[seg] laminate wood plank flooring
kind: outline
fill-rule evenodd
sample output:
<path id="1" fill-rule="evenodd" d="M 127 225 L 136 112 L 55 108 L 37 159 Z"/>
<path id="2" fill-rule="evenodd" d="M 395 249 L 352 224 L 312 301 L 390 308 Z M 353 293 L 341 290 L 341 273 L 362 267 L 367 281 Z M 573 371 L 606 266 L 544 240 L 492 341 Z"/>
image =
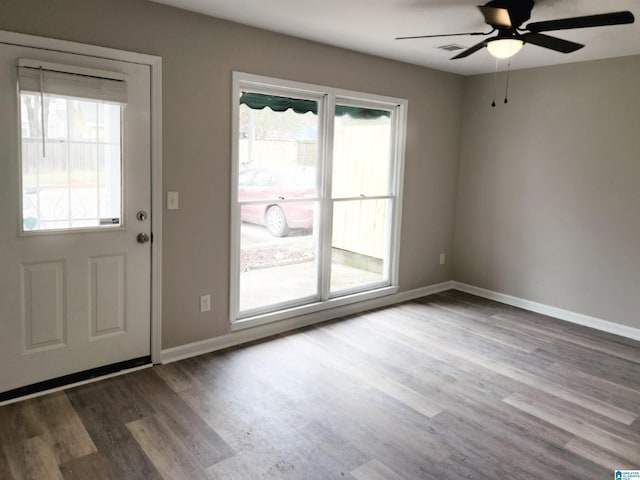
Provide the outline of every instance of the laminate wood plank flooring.
<path id="1" fill-rule="evenodd" d="M 79 480 L 90 479 L 210 479 L 246 480 L 261 479 L 451 480 L 455 479 L 594 480 L 613 478 L 614 469 L 640 469 L 640 343 L 455 291 L 451 291 L 352 316 L 239 347 L 160 366 L 0 407 L 0 480 L 45 479 Z"/>

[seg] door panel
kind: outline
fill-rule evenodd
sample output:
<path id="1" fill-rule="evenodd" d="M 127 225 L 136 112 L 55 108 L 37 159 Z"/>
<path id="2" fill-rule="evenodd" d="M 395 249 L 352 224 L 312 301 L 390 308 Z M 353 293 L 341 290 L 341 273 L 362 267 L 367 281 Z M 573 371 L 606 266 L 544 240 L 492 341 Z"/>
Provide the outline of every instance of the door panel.
<path id="1" fill-rule="evenodd" d="M 16 46 L 0 45 L 0 205 L 0 366 L 0 393 L 43 381 L 107 365 L 150 355 L 150 278 L 151 243 L 139 244 L 135 238 L 141 231 L 150 234 L 151 183 L 150 158 L 150 74 L 148 66 Z M 23 221 L 20 204 L 25 201 L 21 187 L 21 135 L 16 88 L 18 61 L 22 58 L 126 74 L 128 99 L 122 113 L 122 212 L 119 226 L 22 233 Z M 100 121 L 86 118 L 86 128 L 101 129 Z M 39 201 L 50 206 L 51 198 L 43 194 Z M 148 213 L 142 222 L 135 217 L 140 210 Z M 65 139 L 57 142 L 63 146 Z"/>

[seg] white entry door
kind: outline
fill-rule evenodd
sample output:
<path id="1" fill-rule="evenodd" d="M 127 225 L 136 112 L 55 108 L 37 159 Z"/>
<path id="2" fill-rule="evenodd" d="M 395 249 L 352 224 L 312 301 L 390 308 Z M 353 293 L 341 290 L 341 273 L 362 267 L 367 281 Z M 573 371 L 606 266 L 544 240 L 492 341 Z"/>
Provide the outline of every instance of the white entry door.
<path id="1" fill-rule="evenodd" d="M 23 388 L 61 378 L 73 379 L 85 372 L 111 365 L 150 362 L 151 204 L 150 137 L 150 75 L 149 66 L 10 45 L 0 45 L 0 399 L 29 391 Z"/>

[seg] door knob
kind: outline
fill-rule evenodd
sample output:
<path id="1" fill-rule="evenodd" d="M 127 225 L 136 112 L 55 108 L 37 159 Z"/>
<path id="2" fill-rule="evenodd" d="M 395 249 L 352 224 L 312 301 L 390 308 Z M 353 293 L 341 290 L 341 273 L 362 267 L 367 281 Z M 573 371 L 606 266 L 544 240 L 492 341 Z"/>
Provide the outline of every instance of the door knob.
<path id="1" fill-rule="evenodd" d="M 149 242 L 150 240 L 150 236 L 147 234 L 143 232 L 141 233 L 139 233 L 136 238 L 138 243 L 145 244 Z"/>

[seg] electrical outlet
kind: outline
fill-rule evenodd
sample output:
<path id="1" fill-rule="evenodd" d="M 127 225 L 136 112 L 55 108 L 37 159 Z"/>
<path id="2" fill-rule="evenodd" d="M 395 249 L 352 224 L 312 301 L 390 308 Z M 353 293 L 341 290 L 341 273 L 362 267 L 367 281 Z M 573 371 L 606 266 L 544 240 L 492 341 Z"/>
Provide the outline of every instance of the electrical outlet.
<path id="1" fill-rule="evenodd" d="M 445 253 L 441 253 L 440 256 L 440 264 L 443 265 L 445 264 L 446 256 L 446 254 Z"/>
<path id="2" fill-rule="evenodd" d="M 208 295 L 204 295 L 200 296 L 200 312 L 206 312 L 211 310 L 211 294 L 206 294 Z"/>

